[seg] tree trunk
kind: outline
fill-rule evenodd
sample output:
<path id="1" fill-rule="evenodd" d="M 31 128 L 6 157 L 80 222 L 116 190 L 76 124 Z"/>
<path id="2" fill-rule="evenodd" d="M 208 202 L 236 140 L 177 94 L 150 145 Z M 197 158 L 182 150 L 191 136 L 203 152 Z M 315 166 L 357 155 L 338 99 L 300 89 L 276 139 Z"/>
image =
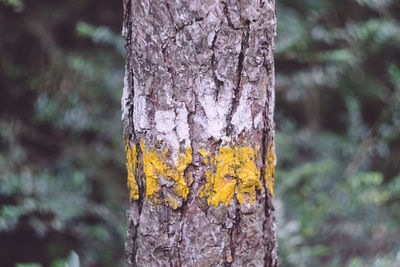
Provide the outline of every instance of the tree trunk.
<path id="1" fill-rule="evenodd" d="M 228 0 L 224 1 L 204 0 L 124 0 L 124 21 L 123 34 L 126 40 L 127 56 L 125 80 L 122 101 L 122 115 L 126 143 L 128 182 L 130 193 L 129 225 L 126 246 L 127 266 L 277 266 L 277 230 L 272 202 L 275 157 L 273 112 L 274 104 L 274 69 L 273 52 L 276 23 L 275 12 L 275 0 Z"/>

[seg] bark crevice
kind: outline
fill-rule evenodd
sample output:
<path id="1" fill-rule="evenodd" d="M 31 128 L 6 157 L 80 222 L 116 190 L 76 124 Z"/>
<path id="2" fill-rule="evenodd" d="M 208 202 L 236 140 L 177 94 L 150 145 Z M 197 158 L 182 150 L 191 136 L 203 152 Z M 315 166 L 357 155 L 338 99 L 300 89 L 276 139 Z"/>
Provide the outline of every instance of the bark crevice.
<path id="1" fill-rule="evenodd" d="M 217 67 L 218 62 L 217 62 L 215 54 L 216 54 L 215 47 L 215 43 L 217 39 L 219 32 L 219 30 L 217 30 L 213 39 L 211 47 L 212 52 L 211 61 L 211 66 L 212 74 L 214 82 L 216 88 L 215 93 L 215 100 L 218 101 L 220 89 L 224 84 L 224 82 L 217 78 Z"/>
<path id="2" fill-rule="evenodd" d="M 235 30 L 239 30 L 241 28 L 234 26 L 230 17 L 230 14 L 228 4 L 224 1 L 222 2 L 224 6 L 223 9 L 224 16 L 225 16 L 229 27 Z"/>
<path id="3" fill-rule="evenodd" d="M 235 241 L 236 239 L 235 235 L 236 231 L 239 237 L 240 227 L 241 213 L 240 204 L 235 196 L 234 201 L 235 210 L 234 214 L 235 214 L 234 218 L 232 218 L 233 223 L 231 228 L 229 232 L 230 239 L 229 246 L 231 255 L 231 259 L 230 266 L 235 262 L 236 258 L 236 257 L 235 253 L 237 245 Z"/>
<path id="4" fill-rule="evenodd" d="M 244 64 L 246 57 L 246 52 L 249 46 L 250 30 L 250 21 L 246 20 L 243 27 L 242 31 L 241 44 L 240 52 L 238 57 L 237 72 L 237 81 L 236 85 L 234 89 L 234 99 L 233 97 L 230 111 L 227 116 L 227 123 L 226 134 L 230 137 L 233 133 L 234 127 L 232 123 L 232 118 L 234 114 L 237 110 L 238 104 L 239 106 L 240 97 L 242 89 L 242 84 Z"/>

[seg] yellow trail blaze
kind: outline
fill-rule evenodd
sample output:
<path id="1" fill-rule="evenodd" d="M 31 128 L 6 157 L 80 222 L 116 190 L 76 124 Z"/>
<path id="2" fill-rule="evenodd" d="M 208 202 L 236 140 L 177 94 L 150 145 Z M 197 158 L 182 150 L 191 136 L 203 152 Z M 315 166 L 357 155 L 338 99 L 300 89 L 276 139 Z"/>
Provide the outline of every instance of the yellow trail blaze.
<path id="1" fill-rule="evenodd" d="M 263 190 L 262 183 L 260 179 L 260 170 L 256 165 L 256 159 L 260 156 L 255 149 L 250 146 L 236 146 L 232 147 L 221 147 L 214 157 L 203 148 L 198 151 L 203 157 L 204 162 L 208 167 L 206 174 L 206 184 L 201 187 L 198 192 L 198 196 L 205 198 L 210 206 L 229 205 L 235 195 L 239 203 L 248 203 L 252 204 L 256 201 L 257 190 Z M 140 145 L 143 157 L 143 169 L 146 179 L 146 200 L 153 199 L 155 203 L 160 204 L 159 193 L 161 189 L 160 184 L 160 179 L 170 181 L 174 181 L 173 189 L 175 196 L 166 196 L 164 200 L 168 205 L 174 209 L 178 208 L 178 198 L 185 200 L 189 192 L 189 188 L 193 181 L 192 175 L 186 180 L 184 172 L 187 167 L 192 161 L 192 149 L 188 146 L 183 153 L 178 153 L 178 160 L 176 164 L 172 165 L 167 163 L 167 151 L 158 151 L 153 148 L 148 148 L 141 140 Z M 135 199 L 139 198 L 138 186 L 135 177 L 137 166 L 137 154 L 135 145 L 131 149 L 127 143 L 126 150 L 127 156 L 128 184 L 131 198 Z M 265 183 L 272 196 L 273 193 L 275 154 L 271 144 L 267 150 L 266 154 Z"/>
<path id="2" fill-rule="evenodd" d="M 167 163 L 167 150 L 158 153 L 155 149 L 147 149 L 142 140 L 140 144 L 143 155 L 143 161 L 144 171 L 146 178 L 146 199 L 153 199 L 158 203 L 158 193 L 161 189 L 158 182 L 159 178 L 171 181 L 172 179 L 174 182 L 174 192 L 178 198 L 186 199 L 189 192 L 189 187 L 184 176 L 184 172 L 186 168 L 192 161 L 192 149 L 189 147 L 186 148 L 184 154 L 178 153 L 179 157 L 176 166 L 169 166 Z M 166 199 L 170 206 L 177 209 L 177 203 L 176 199 L 170 197 Z"/>
<path id="3" fill-rule="evenodd" d="M 266 159 L 265 179 L 266 186 L 269 190 L 272 196 L 274 193 L 274 189 L 273 189 L 275 174 L 275 165 L 276 157 L 275 152 L 272 146 L 273 145 L 269 145 L 267 150 L 265 159 Z"/>
<path id="4" fill-rule="evenodd" d="M 254 203 L 256 199 L 256 190 L 261 190 L 262 186 L 260 179 L 260 171 L 255 162 L 257 154 L 251 146 L 241 147 L 236 146 L 234 147 L 223 147 L 219 149 L 218 154 L 214 157 L 205 156 L 205 162 L 210 162 L 210 168 L 206 173 L 206 184 L 199 190 L 199 196 L 207 198 L 208 205 L 216 206 L 221 203 L 228 206 L 235 194 L 240 204 L 241 203 Z"/>
<path id="5" fill-rule="evenodd" d="M 134 146 L 130 147 L 129 142 L 126 142 L 125 148 L 127 163 L 126 161 L 127 175 L 127 184 L 130 191 L 130 197 L 133 199 L 139 199 L 139 192 L 138 187 L 135 176 L 135 173 L 137 169 L 137 154 L 136 147 Z"/>

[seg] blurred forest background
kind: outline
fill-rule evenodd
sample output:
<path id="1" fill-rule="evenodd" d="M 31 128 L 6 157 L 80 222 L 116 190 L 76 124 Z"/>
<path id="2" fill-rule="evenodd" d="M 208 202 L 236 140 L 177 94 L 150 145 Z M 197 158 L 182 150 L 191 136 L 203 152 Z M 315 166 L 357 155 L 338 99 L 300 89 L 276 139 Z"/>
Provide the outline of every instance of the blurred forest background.
<path id="1" fill-rule="evenodd" d="M 277 0 L 278 32 L 276 47 L 276 143 L 278 159 L 275 196 L 278 222 L 281 266 L 400 266 L 400 0 Z M 122 5 L 121 1 L 95 0 L 0 0 L 0 266 L 62 266 L 72 250 L 78 253 L 82 266 L 122 266 L 126 223 L 125 213 L 128 203 L 120 110 L 124 65 L 124 41 L 120 36 L 122 21 Z"/>

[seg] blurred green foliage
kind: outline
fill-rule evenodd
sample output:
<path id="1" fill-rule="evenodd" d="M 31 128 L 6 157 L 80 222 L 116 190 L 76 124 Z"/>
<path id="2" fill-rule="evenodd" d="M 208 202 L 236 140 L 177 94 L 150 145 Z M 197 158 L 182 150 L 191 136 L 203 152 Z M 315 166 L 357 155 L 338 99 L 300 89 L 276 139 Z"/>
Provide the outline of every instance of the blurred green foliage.
<path id="1" fill-rule="evenodd" d="M 278 33 L 276 47 L 276 143 L 278 158 L 275 196 L 279 230 L 281 266 L 400 266 L 400 2 L 395 0 L 278 0 Z M 128 203 L 128 195 L 125 185 L 124 155 L 120 116 L 120 104 L 124 66 L 124 43 L 119 33 L 122 25 L 122 3 L 103 0 L 39 1 L 0 0 L 0 266 L 64 266 L 66 262 L 88 266 L 122 266 L 126 223 L 125 213 Z"/>
<path id="2" fill-rule="evenodd" d="M 400 204 L 399 200 L 400 166 L 400 1 L 382 0 L 346 0 L 338 1 L 316 0 L 277 0 L 278 32 L 276 48 L 277 92 L 276 115 L 276 144 L 278 157 L 276 191 L 279 228 L 281 266 L 400 266 Z"/>
<path id="3" fill-rule="evenodd" d="M 122 23 L 122 3 L 112 3 L 108 1 L 1 1 L 0 6 L 0 145 L 0 266 L 33 266 L 34 262 L 42 266 L 62 266 L 72 249 L 81 257 L 82 266 L 122 266 L 126 225 L 125 211 L 128 204 L 128 196 L 125 184 L 124 153 L 120 117 L 120 98 L 123 85 L 124 57 L 124 43 L 119 33 Z M 77 254 L 68 260 L 75 267 Z"/>

